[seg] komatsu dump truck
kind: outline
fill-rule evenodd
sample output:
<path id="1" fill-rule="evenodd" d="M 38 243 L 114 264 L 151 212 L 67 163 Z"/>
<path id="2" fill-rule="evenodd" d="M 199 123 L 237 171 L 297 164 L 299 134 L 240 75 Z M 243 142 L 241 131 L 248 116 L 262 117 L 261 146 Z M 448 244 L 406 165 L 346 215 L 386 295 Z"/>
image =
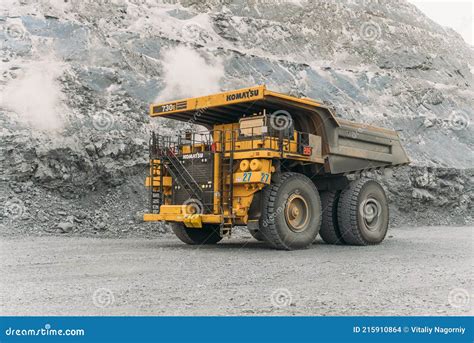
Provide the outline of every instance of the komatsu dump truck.
<path id="1" fill-rule="evenodd" d="M 278 249 L 288 250 L 305 248 L 312 244 L 318 235 L 328 244 L 370 245 L 380 243 L 386 235 L 389 221 L 389 210 L 384 189 L 376 180 L 357 177 L 363 171 L 399 166 L 410 163 L 396 131 L 348 121 L 336 117 L 332 108 L 318 101 L 290 96 L 268 90 L 264 85 L 212 95 L 150 105 L 150 116 L 167 118 L 197 125 L 204 129 L 179 132 L 172 136 L 164 136 L 153 133 L 150 142 L 150 165 L 146 183 L 150 196 L 150 211 L 144 215 L 144 221 L 167 221 L 178 238 L 186 244 L 216 244 L 224 237 L 230 236 L 234 226 L 246 226 L 254 238 Z"/>

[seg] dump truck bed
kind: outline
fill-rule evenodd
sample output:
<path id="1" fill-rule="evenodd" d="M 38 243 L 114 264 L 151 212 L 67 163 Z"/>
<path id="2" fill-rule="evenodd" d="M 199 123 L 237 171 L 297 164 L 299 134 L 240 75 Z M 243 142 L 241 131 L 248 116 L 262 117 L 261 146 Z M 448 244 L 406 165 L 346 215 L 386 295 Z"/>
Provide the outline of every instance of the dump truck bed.
<path id="1" fill-rule="evenodd" d="M 285 111 L 290 114 L 296 129 L 318 135 L 322 140 L 322 151 L 325 172 L 332 174 L 354 173 L 363 170 L 391 167 L 408 164 L 409 159 L 401 144 L 400 139 L 396 131 L 341 119 L 336 117 L 333 109 L 319 101 L 305 98 L 299 98 L 271 91 L 263 85 L 205 96 L 150 105 L 150 117 L 163 117 L 202 125 L 211 128 L 215 125 L 238 122 L 240 118 L 265 111 L 272 113 Z"/>

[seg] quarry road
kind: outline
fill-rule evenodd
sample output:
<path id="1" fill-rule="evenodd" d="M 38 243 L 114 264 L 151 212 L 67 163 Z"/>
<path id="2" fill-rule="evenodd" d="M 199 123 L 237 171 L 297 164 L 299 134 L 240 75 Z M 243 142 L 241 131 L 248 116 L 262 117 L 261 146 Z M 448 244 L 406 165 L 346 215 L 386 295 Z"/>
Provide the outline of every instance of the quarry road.
<path id="1" fill-rule="evenodd" d="M 173 236 L 165 236 L 154 239 L 109 239 L 74 237 L 31 237 L 1 238 L 0 249 L 1 272 L 0 291 L 0 315 L 463 315 L 472 314 L 472 265 L 473 227 L 419 227 L 391 229 L 385 241 L 379 246 L 360 247 L 327 245 L 318 240 L 310 249 L 290 252 L 272 250 L 253 240 L 247 233 L 241 232 L 231 239 L 214 246 L 196 247 L 184 245 Z"/>

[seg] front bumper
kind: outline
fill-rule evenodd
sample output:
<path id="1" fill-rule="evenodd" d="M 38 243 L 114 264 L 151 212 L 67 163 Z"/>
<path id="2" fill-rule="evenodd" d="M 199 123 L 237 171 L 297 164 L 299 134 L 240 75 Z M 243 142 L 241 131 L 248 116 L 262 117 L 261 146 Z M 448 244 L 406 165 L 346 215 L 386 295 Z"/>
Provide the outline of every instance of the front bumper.
<path id="1" fill-rule="evenodd" d="M 208 214 L 188 214 L 184 213 L 184 209 L 182 205 L 161 205 L 159 214 L 145 213 L 143 219 L 148 222 L 155 221 L 183 222 L 186 227 L 201 228 L 203 223 L 210 224 L 221 224 L 223 220 L 222 215 Z"/>

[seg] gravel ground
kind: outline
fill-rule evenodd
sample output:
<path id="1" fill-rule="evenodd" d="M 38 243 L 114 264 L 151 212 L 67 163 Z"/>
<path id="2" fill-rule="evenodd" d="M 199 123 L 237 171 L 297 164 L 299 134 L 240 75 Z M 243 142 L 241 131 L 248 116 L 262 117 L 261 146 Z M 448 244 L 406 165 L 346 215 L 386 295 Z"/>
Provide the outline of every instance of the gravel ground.
<path id="1" fill-rule="evenodd" d="M 1 274 L 1 315 L 465 315 L 472 314 L 472 227 L 420 227 L 392 229 L 382 245 L 369 247 L 331 246 L 319 241 L 307 250 L 289 252 L 271 250 L 242 233 L 218 245 L 198 248 L 184 245 L 171 235 L 151 239 L 108 239 L 65 237 L 2 237 L 0 248 Z"/>

